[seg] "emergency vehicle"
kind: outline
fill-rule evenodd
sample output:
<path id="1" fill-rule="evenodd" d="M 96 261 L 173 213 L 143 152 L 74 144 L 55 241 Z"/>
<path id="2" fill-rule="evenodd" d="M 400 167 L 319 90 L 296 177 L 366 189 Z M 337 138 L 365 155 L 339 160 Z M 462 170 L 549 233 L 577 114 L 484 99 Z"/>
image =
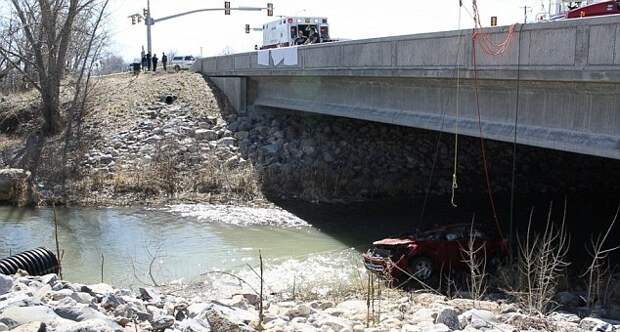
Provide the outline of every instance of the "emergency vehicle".
<path id="1" fill-rule="evenodd" d="M 577 4 L 576 6 L 566 13 L 566 18 L 575 18 L 584 17 L 605 15 L 616 14 L 620 13 L 620 1 L 613 0 L 611 1 L 604 1 L 589 3 L 586 2 L 585 4 L 581 3 Z"/>
<path id="2" fill-rule="evenodd" d="M 293 46 L 304 42 L 310 38 L 312 43 L 319 43 L 330 42 L 328 19 L 324 17 L 283 17 L 278 20 L 264 24 L 262 28 L 263 32 L 263 44 L 261 49 L 266 49 Z"/>
<path id="3" fill-rule="evenodd" d="M 537 21 L 552 21 L 606 15 L 620 14 L 620 0 L 591 0 L 575 1 L 563 0 L 554 4 L 552 4 L 549 0 L 548 11 L 537 14 Z"/>

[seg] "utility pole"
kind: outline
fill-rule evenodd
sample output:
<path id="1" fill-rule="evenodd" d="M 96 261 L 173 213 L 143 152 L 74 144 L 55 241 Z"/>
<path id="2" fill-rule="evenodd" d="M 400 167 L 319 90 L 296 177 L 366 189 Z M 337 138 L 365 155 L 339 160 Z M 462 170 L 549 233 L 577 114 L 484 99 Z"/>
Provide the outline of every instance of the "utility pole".
<path id="1" fill-rule="evenodd" d="M 520 7 L 524 9 L 524 24 L 527 23 L 527 17 L 528 9 L 529 9 L 533 8 L 528 6 L 522 6 L 524 7 Z"/>
<path id="2" fill-rule="evenodd" d="M 144 12 L 146 29 L 147 31 L 147 51 L 152 55 L 153 55 L 152 50 L 152 38 L 151 27 L 153 23 L 151 20 L 150 0 L 147 0 L 147 7 L 145 11 Z"/>
<path id="3" fill-rule="evenodd" d="M 273 12 L 274 8 L 272 3 L 267 3 L 267 7 L 250 7 L 246 6 L 233 8 L 230 7 L 230 1 L 225 1 L 224 8 L 208 8 L 189 11 L 156 19 L 153 18 L 151 14 L 150 4 L 150 0 L 147 0 L 147 8 L 143 9 L 143 15 L 135 14 L 129 16 L 132 20 L 132 24 L 135 24 L 140 21 L 140 18 L 144 17 L 147 33 L 147 52 L 152 54 L 152 27 L 155 23 L 179 17 L 195 13 L 209 11 L 224 11 L 225 15 L 229 15 L 231 11 L 259 11 L 266 10 L 268 16 L 273 16 Z"/>

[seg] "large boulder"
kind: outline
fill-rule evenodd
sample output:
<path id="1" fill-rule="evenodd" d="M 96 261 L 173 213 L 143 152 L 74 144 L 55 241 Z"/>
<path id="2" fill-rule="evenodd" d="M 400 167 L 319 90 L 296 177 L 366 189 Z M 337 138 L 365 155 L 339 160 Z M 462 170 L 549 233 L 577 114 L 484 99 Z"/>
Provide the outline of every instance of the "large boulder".
<path id="1" fill-rule="evenodd" d="M 66 324 L 62 325 L 55 330 L 58 332 L 118 332 L 123 331 L 121 327 L 117 325 L 112 327 L 108 322 L 98 319 L 91 319 L 71 324 Z"/>
<path id="2" fill-rule="evenodd" d="M 460 329 L 460 323 L 458 317 L 458 312 L 451 308 L 446 308 L 440 311 L 435 320 L 435 324 L 443 324 L 452 330 L 456 330 Z"/>
<path id="3" fill-rule="evenodd" d="M 13 203 L 20 203 L 24 198 L 23 194 L 27 186 L 27 179 L 31 176 L 30 172 L 20 169 L 4 168 L 6 169 L 0 169 L 0 202 Z"/>
<path id="4" fill-rule="evenodd" d="M 237 323 L 229 319 L 216 310 L 210 310 L 206 312 L 206 317 L 209 324 L 213 331 L 231 331 L 229 332 L 241 331 L 241 329 Z"/>
<path id="5" fill-rule="evenodd" d="M 11 332 L 47 332 L 48 330 L 45 324 L 46 323 L 38 322 L 31 322 L 29 323 L 23 324 L 12 329 Z"/>
<path id="6" fill-rule="evenodd" d="M 66 323 L 71 321 L 59 317 L 51 308 L 44 306 L 31 306 L 27 307 L 11 307 L 3 311 L 2 318 L 11 320 L 15 322 L 20 325 L 35 322 L 50 323 L 54 322 L 59 323 Z"/>
<path id="7" fill-rule="evenodd" d="M 578 327 L 584 331 L 603 332 L 611 332 L 615 330 L 612 325 L 600 319 L 590 317 L 586 317 L 580 321 Z"/>

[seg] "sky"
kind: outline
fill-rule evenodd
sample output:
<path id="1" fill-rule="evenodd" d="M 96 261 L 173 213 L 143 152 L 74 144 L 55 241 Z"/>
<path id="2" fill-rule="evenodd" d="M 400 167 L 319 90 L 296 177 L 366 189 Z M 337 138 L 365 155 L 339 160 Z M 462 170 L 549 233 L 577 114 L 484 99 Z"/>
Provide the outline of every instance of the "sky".
<path id="1" fill-rule="evenodd" d="M 288 0 L 231 0 L 232 7 L 245 6 L 265 7 L 268 1 L 274 4 L 274 15 L 297 16 L 319 16 L 328 18 L 330 26 L 331 38 L 358 39 L 459 29 L 459 11 L 458 0 L 374 0 L 314 0 L 310 1 Z M 153 49 L 156 53 L 175 51 L 177 54 L 203 56 L 221 55 L 226 47 L 236 53 L 254 50 L 254 45 L 262 45 L 262 32 L 245 33 L 245 23 L 257 28 L 275 18 L 267 16 L 266 11 L 258 12 L 244 12 L 234 11 L 228 17 L 222 12 L 204 12 L 156 23 L 153 27 Z M 129 15 L 142 12 L 146 5 L 146 0 L 111 0 L 109 6 L 109 19 L 105 26 L 111 35 L 110 51 L 114 54 L 121 56 L 128 62 L 139 56 L 142 46 L 146 47 L 146 28 L 144 24 L 132 25 Z M 523 6 L 528 6 L 528 17 L 533 18 L 541 9 L 541 2 L 548 4 L 550 0 L 478 0 L 482 23 L 489 25 L 491 16 L 498 16 L 498 25 L 507 25 L 518 22 L 523 22 L 524 14 Z M 215 0 L 151 0 L 151 12 L 154 19 L 186 11 L 204 8 L 222 8 L 225 1 Z M 471 27 L 473 22 L 466 12 L 462 11 L 461 28 Z M 464 4 L 471 13 L 471 0 L 463 0 Z"/>

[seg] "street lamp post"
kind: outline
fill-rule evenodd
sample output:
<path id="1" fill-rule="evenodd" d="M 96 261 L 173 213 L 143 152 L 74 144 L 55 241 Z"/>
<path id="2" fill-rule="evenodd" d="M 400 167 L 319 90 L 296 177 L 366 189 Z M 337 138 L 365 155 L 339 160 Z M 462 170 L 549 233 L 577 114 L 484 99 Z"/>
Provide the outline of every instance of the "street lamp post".
<path id="1" fill-rule="evenodd" d="M 151 22 L 150 0 L 147 0 L 147 8 L 145 12 L 145 22 L 147 33 L 147 50 L 152 56 L 152 37 L 151 26 L 152 26 L 154 22 Z"/>
<path id="2" fill-rule="evenodd" d="M 230 2 L 226 0 L 224 8 L 208 8 L 189 11 L 176 14 L 156 19 L 153 18 L 151 14 L 150 4 L 150 0 L 147 0 L 147 8 L 142 11 L 147 32 L 147 51 L 152 54 L 152 27 L 155 23 L 179 17 L 199 12 L 214 11 L 223 11 L 228 14 L 232 11 L 259 11 L 266 10 L 268 16 L 273 16 L 273 3 L 268 3 L 266 7 L 252 7 L 242 6 L 234 8 L 230 8 Z M 142 16 L 139 14 L 134 14 L 130 16 L 132 19 L 132 24 L 135 24 L 135 19 Z"/>

